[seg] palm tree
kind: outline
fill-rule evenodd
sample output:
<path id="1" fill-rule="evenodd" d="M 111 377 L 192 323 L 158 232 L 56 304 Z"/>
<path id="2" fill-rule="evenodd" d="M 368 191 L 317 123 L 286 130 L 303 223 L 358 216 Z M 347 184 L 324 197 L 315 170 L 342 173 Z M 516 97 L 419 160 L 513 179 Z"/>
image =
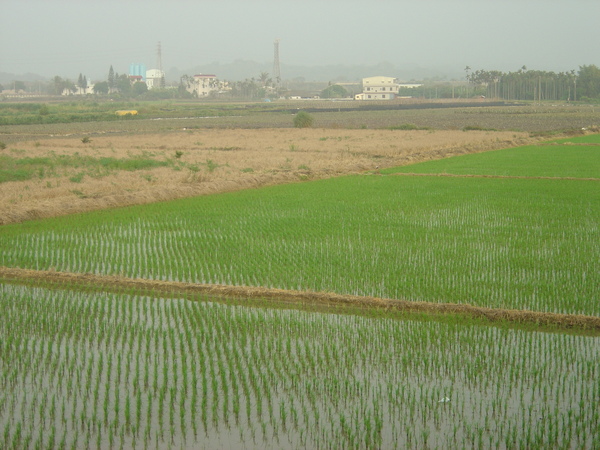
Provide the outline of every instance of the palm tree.
<path id="1" fill-rule="evenodd" d="M 261 72 L 259 78 L 260 82 L 262 87 L 267 87 L 272 85 L 272 80 L 269 76 L 269 73 L 267 72 Z"/>

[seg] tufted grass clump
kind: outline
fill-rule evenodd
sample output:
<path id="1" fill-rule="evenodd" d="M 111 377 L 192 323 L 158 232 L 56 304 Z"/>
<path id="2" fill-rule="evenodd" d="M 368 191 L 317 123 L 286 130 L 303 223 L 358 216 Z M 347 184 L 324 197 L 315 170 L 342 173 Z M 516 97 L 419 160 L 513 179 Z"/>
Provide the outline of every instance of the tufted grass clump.
<path id="1" fill-rule="evenodd" d="M 305 111 L 300 111 L 295 115 L 293 123 L 295 127 L 298 128 L 311 128 L 314 122 L 314 117 L 307 112 Z"/>

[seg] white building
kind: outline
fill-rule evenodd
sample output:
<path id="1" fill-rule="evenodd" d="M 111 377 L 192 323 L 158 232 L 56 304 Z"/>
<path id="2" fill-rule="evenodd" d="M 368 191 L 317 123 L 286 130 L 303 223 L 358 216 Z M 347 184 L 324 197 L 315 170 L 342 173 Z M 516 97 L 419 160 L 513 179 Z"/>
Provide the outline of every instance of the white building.
<path id="1" fill-rule="evenodd" d="M 208 96 L 211 92 L 215 92 L 219 90 L 219 83 L 217 79 L 216 75 L 210 74 L 198 74 L 193 76 L 193 82 L 190 87 L 190 91 L 196 93 L 197 97 L 204 97 Z"/>
<path id="2" fill-rule="evenodd" d="M 187 91 L 199 98 L 206 97 L 212 94 L 222 93 L 232 90 L 227 81 L 219 81 L 215 74 L 197 74 L 192 77 L 185 74 L 181 79 L 181 83 Z"/>
<path id="3" fill-rule="evenodd" d="M 151 69 L 146 71 L 146 84 L 149 89 L 156 88 L 160 88 L 162 80 L 166 77 L 163 71 L 156 69 Z"/>
<path id="4" fill-rule="evenodd" d="M 67 88 L 63 89 L 61 95 L 65 96 L 74 95 L 83 95 L 94 94 L 94 88 L 95 84 L 91 83 L 88 79 L 87 83 L 87 87 L 83 88 L 75 84 L 74 86 L 74 90 L 69 89 Z"/>
<path id="5" fill-rule="evenodd" d="M 399 89 L 399 85 L 394 77 L 376 76 L 374 77 L 370 77 L 362 79 L 363 92 L 354 96 L 356 100 L 390 100 L 396 98 Z"/>

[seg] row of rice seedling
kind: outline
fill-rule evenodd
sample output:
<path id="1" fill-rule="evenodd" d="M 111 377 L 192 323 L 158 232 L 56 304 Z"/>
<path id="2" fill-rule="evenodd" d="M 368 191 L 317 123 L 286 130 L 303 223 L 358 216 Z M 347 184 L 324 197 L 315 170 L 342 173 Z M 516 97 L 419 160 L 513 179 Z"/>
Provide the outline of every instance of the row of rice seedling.
<path id="1" fill-rule="evenodd" d="M 179 298 L 165 299 L 128 293 L 88 293 L 1 284 L 0 289 L 0 356 L 0 446 L 4 448 L 153 448 L 160 447 L 369 448 L 481 447 L 490 448 L 592 448 L 600 446 L 600 386 L 600 338 L 559 334 L 545 334 L 456 323 L 405 321 L 295 311 L 252 308 Z"/>
<path id="2" fill-rule="evenodd" d="M 426 301 L 464 303 L 490 307 L 598 315 L 600 291 L 600 191 L 594 181 L 357 176 L 213 196 L 2 227 L 0 231 L 0 263 L 5 266 L 114 275 L 152 279 L 318 291 Z"/>

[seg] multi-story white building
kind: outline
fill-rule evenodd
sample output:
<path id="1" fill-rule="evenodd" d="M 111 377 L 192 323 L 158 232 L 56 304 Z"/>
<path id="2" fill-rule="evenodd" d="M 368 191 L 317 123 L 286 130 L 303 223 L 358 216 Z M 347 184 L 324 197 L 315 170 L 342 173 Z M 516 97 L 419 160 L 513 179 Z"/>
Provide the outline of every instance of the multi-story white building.
<path id="1" fill-rule="evenodd" d="M 193 76 L 193 83 L 191 87 L 191 91 L 196 93 L 197 97 L 206 97 L 212 92 L 219 90 L 219 84 L 216 75 L 210 74 L 198 74 Z"/>
<path id="2" fill-rule="evenodd" d="M 213 74 L 197 74 L 192 77 L 185 75 L 181 78 L 181 83 L 187 91 L 199 98 L 208 96 L 212 94 L 223 93 L 231 89 L 227 82 L 221 81 Z"/>
<path id="3" fill-rule="evenodd" d="M 377 76 L 375 77 L 370 77 L 362 79 L 363 92 L 354 96 L 356 100 L 389 100 L 393 99 L 397 96 L 399 89 L 399 85 L 394 77 Z"/>
<path id="4" fill-rule="evenodd" d="M 151 69 L 146 71 L 146 84 L 148 89 L 157 88 L 161 88 L 161 83 L 165 76 L 164 72 L 158 69 Z"/>

